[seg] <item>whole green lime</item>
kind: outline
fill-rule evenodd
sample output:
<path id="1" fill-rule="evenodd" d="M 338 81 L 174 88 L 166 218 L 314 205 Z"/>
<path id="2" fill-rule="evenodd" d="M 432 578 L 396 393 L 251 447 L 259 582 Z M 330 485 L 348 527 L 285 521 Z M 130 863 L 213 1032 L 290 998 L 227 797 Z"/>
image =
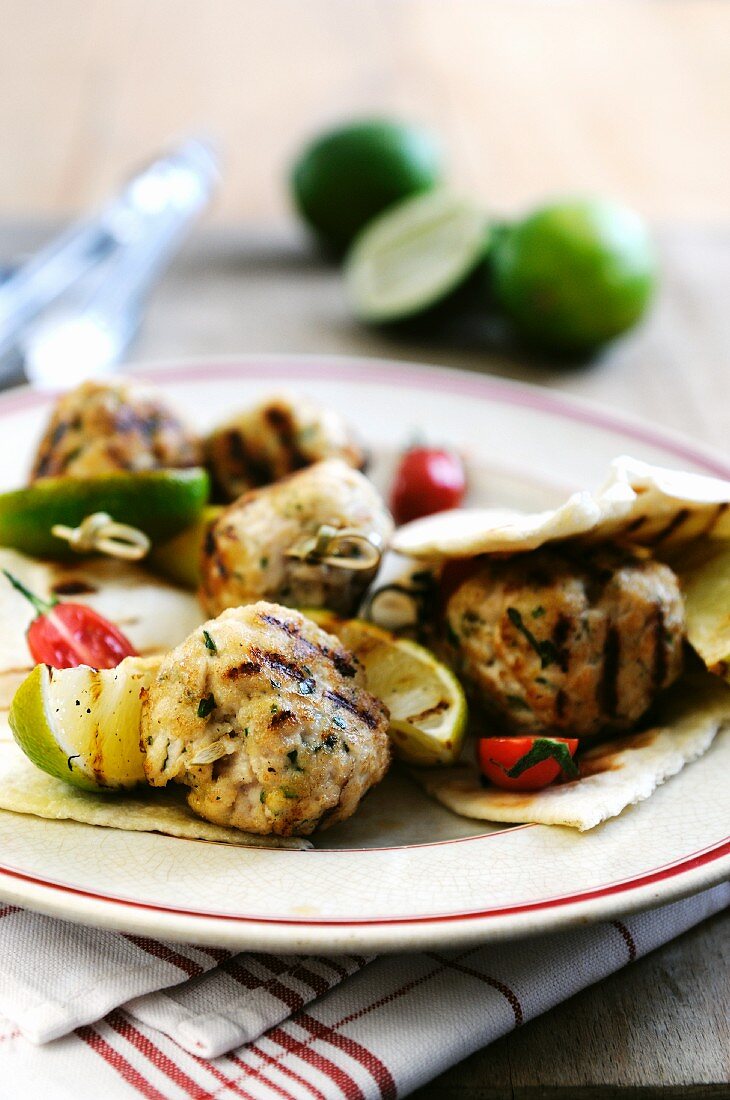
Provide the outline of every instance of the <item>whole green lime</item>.
<path id="1" fill-rule="evenodd" d="M 373 217 L 398 200 L 433 187 L 441 180 L 442 156 L 440 145 L 428 131 L 418 127 L 387 120 L 363 120 L 322 134 L 303 151 L 293 168 L 291 176 L 292 195 L 300 214 L 326 246 L 342 252 L 357 234 Z"/>
<path id="2" fill-rule="evenodd" d="M 571 200 L 544 206 L 500 235 L 493 252 L 493 282 L 496 299 L 513 324 L 519 335 L 534 345 L 552 352 L 587 353 L 627 330 L 642 317 L 654 293 L 657 280 L 657 267 L 653 247 L 644 223 L 636 213 L 615 203 L 598 200 Z"/>

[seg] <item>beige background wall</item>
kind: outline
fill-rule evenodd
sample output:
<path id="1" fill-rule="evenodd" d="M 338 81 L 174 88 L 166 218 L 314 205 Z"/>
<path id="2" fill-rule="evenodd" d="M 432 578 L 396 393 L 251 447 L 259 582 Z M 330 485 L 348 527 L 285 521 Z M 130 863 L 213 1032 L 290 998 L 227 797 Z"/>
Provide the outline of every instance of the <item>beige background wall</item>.
<path id="1" fill-rule="evenodd" d="M 286 212 L 284 169 L 303 138 L 323 123 L 359 112 L 394 112 L 428 122 L 443 133 L 450 149 L 454 180 L 499 209 L 515 209 L 549 192 L 599 190 L 629 201 L 655 219 L 730 223 L 730 4 L 724 0 L 3 0 L 0 45 L 0 216 L 55 215 L 82 207 L 104 192 L 127 168 L 156 150 L 165 139 L 201 127 L 219 135 L 227 154 L 226 184 L 215 214 L 220 220 L 278 219 Z"/>

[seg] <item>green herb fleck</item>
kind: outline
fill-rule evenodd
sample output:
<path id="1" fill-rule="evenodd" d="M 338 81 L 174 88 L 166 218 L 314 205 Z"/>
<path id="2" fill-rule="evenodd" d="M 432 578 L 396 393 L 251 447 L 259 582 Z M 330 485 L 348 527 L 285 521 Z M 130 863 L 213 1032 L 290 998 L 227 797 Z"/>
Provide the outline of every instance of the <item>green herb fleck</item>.
<path id="1" fill-rule="evenodd" d="M 569 779 L 575 779 L 579 777 L 579 770 L 572 757 L 568 746 L 564 741 L 548 738 L 536 738 L 528 752 L 521 757 L 505 774 L 510 778 L 517 778 L 530 768 L 548 759 L 553 759 L 558 763 L 563 774 Z"/>
<path id="2" fill-rule="evenodd" d="M 267 568 L 269 563 L 269 559 L 266 555 L 260 558 L 259 565 L 262 570 Z"/>
<path id="3" fill-rule="evenodd" d="M 217 653 L 217 647 L 215 642 L 208 631 L 204 629 L 202 633 L 205 646 L 212 653 Z"/>
<path id="4" fill-rule="evenodd" d="M 272 703 L 270 707 L 270 711 L 272 715 L 277 713 L 279 709 L 278 704 L 274 703 Z"/>
<path id="5" fill-rule="evenodd" d="M 260 792 L 259 799 L 260 803 L 265 803 L 266 798 L 266 794 L 263 788 Z"/>
<path id="6" fill-rule="evenodd" d="M 151 746 L 153 742 L 153 736 L 149 735 L 146 742 L 148 746 Z"/>
<path id="7" fill-rule="evenodd" d="M 198 704 L 197 715 L 200 718 L 206 718 L 215 709 L 216 703 L 212 692 L 209 695 L 201 699 Z"/>
<path id="8" fill-rule="evenodd" d="M 298 794 L 290 788 L 285 787 L 281 787 L 280 789 L 285 798 L 288 799 L 293 800 L 298 798 Z"/>
<path id="9" fill-rule="evenodd" d="M 290 762 L 293 769 L 297 771 L 302 772 L 303 770 L 298 762 L 298 749 L 293 749 L 286 754 Z"/>
<path id="10" fill-rule="evenodd" d="M 559 654 L 555 645 L 549 640 L 538 640 L 524 623 L 521 613 L 515 607 L 508 607 L 507 616 L 512 624 L 525 638 L 540 658 L 541 668 L 545 668 L 554 663 L 559 663 Z"/>
<path id="11" fill-rule="evenodd" d="M 542 617 L 545 613 L 545 608 L 541 605 L 532 610 L 532 618 L 537 619 Z"/>

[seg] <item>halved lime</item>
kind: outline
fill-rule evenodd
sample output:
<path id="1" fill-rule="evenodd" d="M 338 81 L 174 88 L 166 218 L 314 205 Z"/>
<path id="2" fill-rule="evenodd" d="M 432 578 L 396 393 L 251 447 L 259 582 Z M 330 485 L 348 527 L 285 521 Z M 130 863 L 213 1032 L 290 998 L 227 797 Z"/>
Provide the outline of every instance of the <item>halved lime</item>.
<path id="1" fill-rule="evenodd" d="M 326 612 L 306 611 L 325 630 L 335 635 L 358 659 L 364 667 L 368 690 L 383 701 L 391 712 L 389 733 L 396 756 L 413 765 L 450 765 L 458 759 L 466 731 L 468 710 L 464 691 L 453 673 L 427 649 L 408 640 L 399 639 L 383 629 L 363 620 L 343 620 Z"/>
<path id="2" fill-rule="evenodd" d="M 67 543 L 51 534 L 51 529 L 56 523 L 75 528 L 88 516 L 96 512 L 107 512 L 115 521 L 139 528 L 155 543 L 168 539 L 193 523 L 199 516 L 208 498 L 209 478 L 205 469 L 170 469 L 138 473 L 122 473 L 90 478 L 57 477 L 40 480 L 25 488 L 0 494 L 0 545 L 13 548 L 33 556 L 64 559 L 74 555 Z"/>
<path id="3" fill-rule="evenodd" d="M 411 198 L 394 206 L 369 224 L 356 240 L 346 260 L 345 273 L 348 298 L 356 315 L 362 320 L 375 323 L 393 322 L 414 316 L 434 306 L 462 285 L 486 255 L 491 232 L 489 218 L 479 207 L 447 192 L 440 190 Z"/>
<path id="4" fill-rule="evenodd" d="M 144 754 L 140 745 L 140 716 L 144 690 L 149 687 L 162 658 L 128 657 L 113 669 L 95 670 L 85 666 L 58 670 L 39 664 L 20 685 L 11 704 L 9 722 L 18 745 L 38 768 L 79 788 L 96 791 L 130 788 L 144 781 Z"/>
<path id="5" fill-rule="evenodd" d="M 196 589 L 200 583 L 200 563 L 203 544 L 206 534 L 223 510 L 223 505 L 207 505 L 194 522 L 172 538 L 154 547 L 150 553 L 148 563 L 153 570 L 174 583 L 189 589 Z"/>
<path id="6" fill-rule="evenodd" d="M 723 540 L 703 540 L 679 552 L 672 564 L 680 579 L 684 596 L 687 636 L 689 642 L 711 671 L 730 680 L 730 543 Z"/>

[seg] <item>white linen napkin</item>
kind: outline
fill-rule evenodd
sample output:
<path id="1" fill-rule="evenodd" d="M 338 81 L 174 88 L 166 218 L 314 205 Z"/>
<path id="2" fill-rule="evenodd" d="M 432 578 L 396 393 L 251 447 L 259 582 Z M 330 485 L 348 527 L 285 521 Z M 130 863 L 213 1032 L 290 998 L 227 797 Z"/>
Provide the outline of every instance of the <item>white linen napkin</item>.
<path id="1" fill-rule="evenodd" d="M 0 921 L 0 945 L 7 963 L 0 991 L 0 1007 L 8 1019 L 0 1022 L 0 1078 L 8 1096 L 68 1097 L 72 1100 L 143 1096 L 157 1100 L 246 1097 L 250 1100 L 367 1100 L 403 1096 L 480 1047 L 678 935 L 730 903 L 730 883 L 691 898 L 627 918 L 520 941 L 452 951 L 383 957 L 369 963 L 365 958 L 291 958 L 262 955 L 230 955 L 227 951 L 169 944 L 86 929 L 9 908 Z M 39 1048 L 32 1043 L 64 1032 L 68 1034 Z"/>

